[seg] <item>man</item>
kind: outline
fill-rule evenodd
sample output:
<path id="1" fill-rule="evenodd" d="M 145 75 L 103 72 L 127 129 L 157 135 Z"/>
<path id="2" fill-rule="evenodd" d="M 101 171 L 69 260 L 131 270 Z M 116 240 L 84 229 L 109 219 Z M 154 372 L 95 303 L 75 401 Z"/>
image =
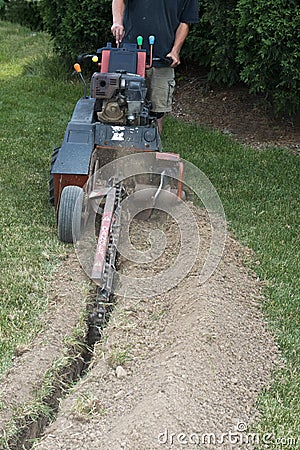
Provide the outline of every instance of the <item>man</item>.
<path id="1" fill-rule="evenodd" d="M 153 67 L 147 70 L 147 81 L 149 98 L 152 104 L 152 110 L 156 115 L 158 119 L 158 127 L 161 134 L 164 113 L 172 111 L 172 97 L 175 85 L 175 81 L 174 68 L 180 64 L 180 52 L 188 34 L 190 24 L 198 22 L 198 0 L 112 0 L 112 4 L 113 24 L 111 30 L 118 45 L 122 41 L 129 43 L 136 43 L 137 36 L 143 36 L 144 40 L 144 48 L 149 49 L 148 40 L 149 35 L 154 35 L 156 40 L 154 46 L 154 59 Z M 170 66 L 165 62 L 166 58 L 170 58 L 172 62 Z"/>

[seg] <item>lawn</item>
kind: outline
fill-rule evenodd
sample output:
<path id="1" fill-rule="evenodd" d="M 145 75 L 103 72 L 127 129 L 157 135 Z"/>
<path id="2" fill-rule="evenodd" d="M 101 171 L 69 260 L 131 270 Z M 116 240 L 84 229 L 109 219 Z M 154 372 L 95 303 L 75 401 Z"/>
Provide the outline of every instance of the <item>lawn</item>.
<path id="1" fill-rule="evenodd" d="M 47 304 L 46 281 L 66 250 L 57 240 L 54 213 L 48 202 L 48 189 L 49 165 L 52 149 L 61 142 L 67 122 L 74 106 L 74 98 L 79 95 L 79 89 L 68 82 L 52 80 L 30 74 L 24 74 L 24 65 L 41 61 L 42 55 L 51 54 L 51 44 L 48 36 L 41 33 L 37 34 L 18 26 L 0 22 L 0 87 L 1 91 L 0 106 L 0 203 L 1 207 L 0 224 L 0 271 L 1 275 L 0 294 L 1 301 L 0 318 L 0 375 L 9 366 L 14 355 L 15 350 L 19 345 L 28 343 L 40 328 L 39 317 Z"/>
<path id="2" fill-rule="evenodd" d="M 24 28 L 0 22 L 0 161 L 0 232 L 1 236 L 0 261 L 1 284 L 0 289 L 1 304 L 0 317 L 0 375 L 8 368 L 18 345 L 29 343 L 40 327 L 39 317 L 47 305 L 47 280 L 65 253 L 65 248 L 57 239 L 54 213 L 48 202 L 49 165 L 52 149 L 60 143 L 75 103 L 82 91 L 80 85 L 59 78 L 60 71 L 53 61 L 51 43 L 48 36 L 42 33 L 34 33 Z M 190 124 L 186 124 L 173 118 L 167 118 L 164 130 L 164 150 L 180 152 L 183 157 L 197 166 L 208 176 L 220 195 L 231 230 L 241 242 L 254 250 L 255 259 L 247 262 L 266 283 L 265 293 L 266 299 L 262 305 L 266 318 L 275 334 L 285 362 L 285 367 L 276 373 L 271 388 L 260 396 L 259 403 L 262 415 L 255 428 L 262 432 L 273 432 L 278 437 L 298 436 L 300 428 L 300 296 L 299 292 L 300 250 L 299 186 L 300 158 L 285 149 L 271 149 L 260 151 L 233 142 L 230 137 Z"/>

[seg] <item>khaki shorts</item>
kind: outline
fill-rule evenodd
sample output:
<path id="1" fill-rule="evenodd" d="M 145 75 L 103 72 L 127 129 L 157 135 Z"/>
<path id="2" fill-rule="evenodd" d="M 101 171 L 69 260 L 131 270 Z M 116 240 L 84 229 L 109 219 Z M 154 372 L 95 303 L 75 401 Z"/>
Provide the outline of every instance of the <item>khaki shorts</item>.
<path id="1" fill-rule="evenodd" d="M 152 104 L 151 111 L 156 112 L 168 112 L 172 111 L 172 102 L 173 94 L 175 86 L 175 78 L 174 69 L 170 67 L 153 67 L 146 70 L 147 96 L 148 100 L 150 100 Z"/>

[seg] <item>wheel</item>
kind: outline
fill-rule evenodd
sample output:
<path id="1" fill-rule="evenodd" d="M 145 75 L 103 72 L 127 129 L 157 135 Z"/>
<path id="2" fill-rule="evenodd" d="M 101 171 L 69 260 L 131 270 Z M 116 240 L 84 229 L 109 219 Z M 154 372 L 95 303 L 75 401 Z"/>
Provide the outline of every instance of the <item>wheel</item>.
<path id="1" fill-rule="evenodd" d="M 50 178 L 49 179 L 49 200 L 51 205 L 54 206 L 54 179 L 52 173 L 51 174 L 54 165 L 56 161 L 60 148 L 61 147 L 58 147 L 53 150 L 53 151 L 51 159 Z"/>
<path id="2" fill-rule="evenodd" d="M 58 232 L 59 238 L 62 242 L 71 243 L 75 242 L 79 239 L 81 230 L 81 220 L 83 197 L 83 191 L 81 187 L 75 186 L 66 186 L 63 190 L 61 195 L 59 208 L 58 215 Z"/>

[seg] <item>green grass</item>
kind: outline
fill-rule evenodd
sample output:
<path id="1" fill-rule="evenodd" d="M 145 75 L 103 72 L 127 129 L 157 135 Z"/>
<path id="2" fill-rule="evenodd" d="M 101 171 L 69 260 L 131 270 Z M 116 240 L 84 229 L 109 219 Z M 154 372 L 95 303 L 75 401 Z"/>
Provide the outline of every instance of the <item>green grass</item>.
<path id="1" fill-rule="evenodd" d="M 61 143 L 66 126 L 77 100 L 82 94 L 81 86 L 53 79 L 59 77 L 60 70 L 53 62 L 53 74 L 51 69 L 52 51 L 48 36 L 41 33 L 35 34 L 21 27 L 0 22 L 0 190 L 1 217 L 0 222 L 1 249 L 0 270 L 1 275 L 0 346 L 0 374 L 8 367 L 17 345 L 30 341 L 39 328 L 39 316 L 48 303 L 45 280 L 65 250 L 57 240 L 54 214 L 48 203 L 48 177 L 50 156 L 53 148 Z M 219 133 L 168 118 L 164 130 L 164 148 L 168 150 L 180 152 L 183 157 L 198 166 L 210 179 L 219 193 L 231 228 L 240 241 L 255 250 L 255 259 L 251 263 L 260 278 L 267 281 L 266 300 L 262 306 L 272 329 L 275 333 L 286 363 L 284 368 L 275 374 L 275 382 L 260 398 L 262 417 L 256 428 L 262 432 L 274 432 L 277 437 L 298 436 L 300 428 L 300 326 L 299 275 L 300 271 L 299 212 L 299 180 L 300 158 L 283 149 L 257 150 L 245 148 Z M 45 78 L 45 71 L 52 76 Z"/>
<path id="2" fill-rule="evenodd" d="M 273 432 L 278 437 L 299 437 L 300 423 L 300 287 L 299 279 L 300 271 L 300 215 L 299 206 L 300 158 L 285 149 L 271 149 L 260 151 L 242 146 L 218 132 L 213 132 L 195 125 L 187 125 L 170 118 L 165 125 L 165 150 L 180 152 L 183 157 L 197 166 L 208 176 L 220 195 L 231 230 L 242 243 L 254 250 L 256 258 L 249 263 L 262 280 L 266 281 L 265 295 L 266 299 L 262 306 L 271 328 L 275 335 L 285 361 L 285 367 L 275 374 L 275 380 L 269 391 L 264 392 L 259 401 L 262 412 L 261 420 L 256 427 L 262 433 Z M 300 448 L 300 438 L 297 446 L 292 448 Z"/>
<path id="3" fill-rule="evenodd" d="M 0 271 L 1 275 L 0 294 L 1 301 L 0 318 L 0 375 L 7 368 L 18 345 L 29 342 L 40 327 L 39 316 L 47 304 L 46 279 L 65 251 L 56 236 L 54 212 L 48 202 L 49 161 L 53 148 L 60 144 L 75 101 L 80 95 L 81 91 L 69 83 L 49 80 L 48 78 L 24 74 L 23 67 L 38 58 L 41 52 L 51 52 L 51 45 L 48 35 L 41 33 L 33 33 L 27 29 L 10 24 L 0 22 L 0 162 L 0 203 L 1 207 L 0 224 Z"/>

